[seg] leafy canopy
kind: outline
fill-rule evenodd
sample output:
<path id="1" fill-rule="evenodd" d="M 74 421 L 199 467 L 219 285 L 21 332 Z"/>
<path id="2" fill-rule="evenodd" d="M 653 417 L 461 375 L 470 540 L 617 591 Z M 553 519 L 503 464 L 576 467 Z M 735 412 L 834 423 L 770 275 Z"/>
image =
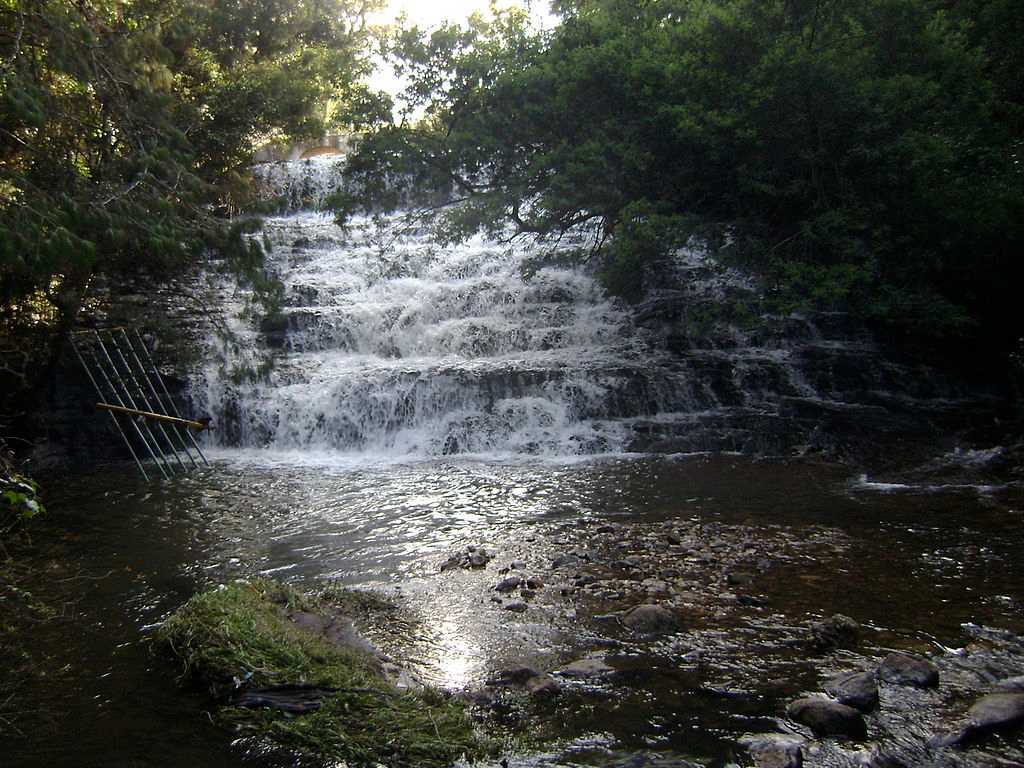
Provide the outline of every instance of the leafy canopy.
<path id="1" fill-rule="evenodd" d="M 1022 106 L 1019 35 L 1024 7 L 1009 0 L 952 3 L 926 0 L 562 0 L 553 4 L 562 21 L 551 33 L 532 31 L 522 13 L 508 12 L 427 33 L 413 28 L 395 34 L 389 50 L 410 82 L 405 98 L 424 117 L 413 122 L 410 111 L 368 136 L 349 168 L 365 187 L 394 206 L 406 198 L 394 192 L 395 179 L 456 189 L 459 204 L 444 215 L 441 229 L 452 237 L 512 225 L 516 230 L 553 238 L 578 225 L 590 226 L 594 239 L 587 255 L 598 257 L 610 288 L 638 298 L 646 282 L 660 279 L 666 254 L 697 233 L 716 246 L 720 256 L 747 263 L 766 274 L 780 309 L 811 305 L 852 311 L 915 335 L 974 334 L 1007 341 L 1016 289 L 1007 279 L 1024 239 L 1024 173 L 1020 165 Z M 368 201 L 351 197 L 338 203 L 342 216 Z"/>
<path id="2" fill-rule="evenodd" d="M 119 275 L 138 269 L 170 270 L 211 244 L 240 246 L 240 236 L 227 236 L 218 215 L 235 210 L 249 199 L 246 166 L 255 147 L 271 139 L 302 139 L 322 135 L 328 126 L 353 126 L 388 109 L 358 81 L 368 71 L 366 13 L 381 4 L 373 0 L 0 0 L 0 313 L 0 321 L 21 322 L 36 317 L 29 310 L 47 303 L 65 323 L 74 318 L 92 276 L 98 272 Z"/>

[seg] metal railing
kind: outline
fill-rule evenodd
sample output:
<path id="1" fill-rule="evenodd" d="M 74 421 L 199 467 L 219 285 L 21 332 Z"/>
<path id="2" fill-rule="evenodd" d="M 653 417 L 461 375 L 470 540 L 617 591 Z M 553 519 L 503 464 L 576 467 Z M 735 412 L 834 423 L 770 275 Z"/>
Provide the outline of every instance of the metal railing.
<path id="1" fill-rule="evenodd" d="M 79 331 L 71 335 L 72 349 L 98 395 L 97 409 L 106 410 L 144 478 L 150 479 L 144 462 L 152 462 L 166 480 L 199 466 L 199 462 L 209 464 L 192 432 L 208 428 L 208 420 L 190 420 L 182 417 L 137 329 L 114 328 L 106 330 Z"/>

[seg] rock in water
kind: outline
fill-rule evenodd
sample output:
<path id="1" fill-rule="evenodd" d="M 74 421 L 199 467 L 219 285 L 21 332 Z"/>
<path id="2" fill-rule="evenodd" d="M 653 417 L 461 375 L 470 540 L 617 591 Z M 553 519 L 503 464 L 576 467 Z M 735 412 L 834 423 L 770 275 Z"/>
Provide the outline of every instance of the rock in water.
<path id="1" fill-rule="evenodd" d="M 956 746 L 964 744 L 975 738 L 991 733 L 1008 729 L 1024 724 L 1024 693 L 996 693 L 983 696 L 968 711 L 968 724 L 959 731 L 934 737 L 929 743 L 933 746 Z"/>
<path id="2" fill-rule="evenodd" d="M 654 604 L 643 604 L 633 608 L 626 612 L 622 619 L 624 625 L 637 632 L 651 634 L 674 631 L 679 628 L 679 620 L 673 612 L 662 606 Z"/>
<path id="3" fill-rule="evenodd" d="M 841 703 L 820 697 L 805 697 L 790 703 L 786 711 L 788 717 L 795 721 L 810 727 L 816 736 L 845 736 L 861 740 L 867 736 L 866 724 L 860 712 Z"/>
<path id="4" fill-rule="evenodd" d="M 530 696 L 536 698 L 547 698 L 557 696 L 561 691 L 561 686 L 557 681 L 548 675 L 541 675 L 528 680 L 525 687 Z"/>
<path id="5" fill-rule="evenodd" d="M 867 713 L 875 709 L 879 703 L 879 695 L 875 675 L 866 672 L 841 675 L 832 679 L 826 687 L 826 691 L 830 693 L 841 703 Z"/>
<path id="6" fill-rule="evenodd" d="M 977 731 L 988 731 L 1006 728 L 1024 723 L 1024 693 L 993 693 L 985 696 L 973 705 L 968 712 L 971 724 Z"/>
<path id="7" fill-rule="evenodd" d="M 810 628 L 812 637 L 811 642 L 812 647 L 819 650 L 829 650 L 837 648 L 853 648 L 859 643 L 861 628 L 860 624 L 850 617 L 838 613 L 820 622 L 813 622 Z"/>
<path id="8" fill-rule="evenodd" d="M 755 762 L 756 768 L 803 768 L 802 740 L 776 734 L 761 734 L 753 736 L 745 736 L 740 740 L 740 744 L 748 749 Z"/>
<path id="9" fill-rule="evenodd" d="M 878 677 L 883 681 L 894 684 L 921 688 L 936 687 L 939 682 L 939 670 L 931 661 L 900 653 L 893 653 L 886 657 L 878 669 Z"/>

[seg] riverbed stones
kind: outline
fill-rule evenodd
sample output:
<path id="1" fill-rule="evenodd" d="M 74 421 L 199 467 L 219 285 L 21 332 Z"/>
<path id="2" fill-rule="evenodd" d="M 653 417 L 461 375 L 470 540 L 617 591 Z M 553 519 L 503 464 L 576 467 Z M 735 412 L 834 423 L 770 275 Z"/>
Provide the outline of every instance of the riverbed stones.
<path id="1" fill-rule="evenodd" d="M 868 713 L 874 710 L 879 704 L 879 694 L 875 675 L 869 672 L 842 674 L 830 680 L 825 689 L 841 703 L 854 708 L 864 713 Z"/>
<path id="2" fill-rule="evenodd" d="M 652 634 L 672 632 L 679 628 L 679 620 L 676 614 L 664 606 L 651 603 L 645 603 L 628 610 L 622 617 L 622 623 L 631 630 L 643 634 Z"/>
<path id="3" fill-rule="evenodd" d="M 803 768 L 803 749 L 804 741 L 795 737 L 776 734 L 761 734 L 741 737 L 739 744 L 748 749 L 757 768 Z"/>
<path id="4" fill-rule="evenodd" d="M 513 600 L 503 605 L 504 610 L 514 612 L 521 613 L 526 611 L 528 606 L 523 600 Z"/>
<path id="5" fill-rule="evenodd" d="M 795 700 L 787 706 L 786 713 L 789 718 L 810 728 L 816 736 L 844 736 L 856 739 L 864 739 L 867 734 L 866 722 L 860 712 L 851 707 L 832 700 L 815 696 Z"/>
<path id="6" fill-rule="evenodd" d="M 907 654 L 901 653 L 892 653 L 884 659 L 877 672 L 878 678 L 883 681 L 891 684 L 921 688 L 937 687 L 939 681 L 939 671 L 935 664 L 925 659 Z"/>

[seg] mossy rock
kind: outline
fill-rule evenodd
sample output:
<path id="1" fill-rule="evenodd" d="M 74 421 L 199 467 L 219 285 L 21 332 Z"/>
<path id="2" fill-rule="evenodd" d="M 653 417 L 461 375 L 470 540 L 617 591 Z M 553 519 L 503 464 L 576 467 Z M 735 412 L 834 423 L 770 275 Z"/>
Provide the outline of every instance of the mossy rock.
<path id="1" fill-rule="evenodd" d="M 324 634 L 301 627 L 288 617 L 298 613 L 328 615 L 370 610 L 378 599 L 362 593 L 334 590 L 317 597 L 305 595 L 285 585 L 269 580 L 239 581 L 196 596 L 171 616 L 156 635 L 181 661 L 186 677 L 201 681 L 223 705 L 218 712 L 220 721 L 278 746 L 327 759 L 343 761 L 351 766 L 446 766 L 463 757 L 471 760 L 490 751 L 487 741 L 478 736 L 462 705 L 441 691 L 425 688 L 401 691 L 383 674 L 378 658 L 362 649 L 337 643 Z M 273 708 L 249 709 L 232 704 L 240 691 L 283 686 L 312 686 L 325 692 L 316 709 L 299 716 Z"/>

